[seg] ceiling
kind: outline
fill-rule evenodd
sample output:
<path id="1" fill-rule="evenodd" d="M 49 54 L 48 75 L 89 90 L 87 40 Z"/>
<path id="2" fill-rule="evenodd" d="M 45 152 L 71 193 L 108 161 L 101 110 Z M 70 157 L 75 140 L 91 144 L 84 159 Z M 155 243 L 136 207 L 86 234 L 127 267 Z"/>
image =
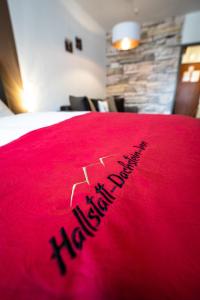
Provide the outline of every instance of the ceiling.
<path id="1" fill-rule="evenodd" d="M 200 10 L 200 0 L 76 0 L 104 29 L 109 30 L 113 27 L 112 26 L 118 22 L 126 20 L 132 20 L 134 19 L 143 22 L 154 21 L 161 20 L 167 17 L 173 16 L 180 15 L 197 10 Z M 135 8 L 139 9 L 139 13 L 135 16 L 134 9 Z"/>

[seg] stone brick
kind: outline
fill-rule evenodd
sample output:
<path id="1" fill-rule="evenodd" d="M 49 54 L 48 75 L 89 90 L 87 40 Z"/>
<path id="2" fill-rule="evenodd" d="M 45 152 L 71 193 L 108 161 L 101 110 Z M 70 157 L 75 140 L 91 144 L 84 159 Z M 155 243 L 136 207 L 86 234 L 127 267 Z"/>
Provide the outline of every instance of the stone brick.
<path id="1" fill-rule="evenodd" d="M 117 95 L 123 95 L 124 92 L 126 87 L 127 87 L 127 84 L 116 84 L 118 85 L 113 85 L 107 86 L 107 92 L 108 96 Z"/>
<path id="2" fill-rule="evenodd" d="M 111 85 L 120 84 L 128 84 L 128 79 L 129 81 L 128 77 L 121 76 L 121 74 L 115 74 L 117 75 L 108 76 L 107 79 L 107 86 Z"/>

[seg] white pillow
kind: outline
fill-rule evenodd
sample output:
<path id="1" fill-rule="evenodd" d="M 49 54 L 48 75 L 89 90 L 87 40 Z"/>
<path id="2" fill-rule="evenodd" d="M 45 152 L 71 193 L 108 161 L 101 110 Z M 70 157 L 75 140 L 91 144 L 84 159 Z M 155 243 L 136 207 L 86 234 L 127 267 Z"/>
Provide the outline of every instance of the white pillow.
<path id="1" fill-rule="evenodd" d="M 98 100 L 98 108 L 100 112 L 109 112 L 109 108 L 108 103 L 109 102 L 100 100 L 99 102 Z"/>
<path id="2" fill-rule="evenodd" d="M 0 98 L 0 117 L 9 116 L 13 115 L 13 113 L 4 103 Z"/>

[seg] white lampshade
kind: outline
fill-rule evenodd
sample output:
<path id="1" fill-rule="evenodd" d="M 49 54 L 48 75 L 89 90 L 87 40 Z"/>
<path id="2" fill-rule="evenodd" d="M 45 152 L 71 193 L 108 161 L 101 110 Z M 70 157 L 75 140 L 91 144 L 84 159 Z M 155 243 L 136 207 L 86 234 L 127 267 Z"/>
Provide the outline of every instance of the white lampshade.
<path id="1" fill-rule="evenodd" d="M 200 25 L 200 11 L 195 12 L 191 13 L 190 13 L 185 16 L 182 33 L 182 44 L 189 44 L 196 43 L 200 43 L 200 29 L 199 31 Z"/>
<path id="2" fill-rule="evenodd" d="M 139 45 L 140 37 L 140 25 L 136 22 L 128 21 L 126 22 L 122 22 L 117 24 L 113 27 L 112 34 L 112 46 L 120 50 L 128 50 L 136 47 Z"/>

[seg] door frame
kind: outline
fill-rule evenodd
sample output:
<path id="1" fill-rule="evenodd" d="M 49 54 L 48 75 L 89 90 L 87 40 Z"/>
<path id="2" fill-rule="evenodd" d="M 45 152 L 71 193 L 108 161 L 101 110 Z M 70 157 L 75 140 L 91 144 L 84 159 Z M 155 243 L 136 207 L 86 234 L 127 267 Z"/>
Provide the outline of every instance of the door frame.
<path id="1" fill-rule="evenodd" d="M 181 64 L 182 58 L 182 56 L 185 48 L 191 46 L 197 46 L 199 45 L 200 47 L 200 42 L 193 42 L 195 43 L 191 43 L 181 44 L 180 47 L 180 52 L 178 65 L 178 69 L 176 81 L 175 95 L 174 96 L 173 107 L 172 114 L 175 114 L 175 107 L 176 101 L 177 91 L 179 80 L 180 73 L 180 69 L 182 62 Z"/>

